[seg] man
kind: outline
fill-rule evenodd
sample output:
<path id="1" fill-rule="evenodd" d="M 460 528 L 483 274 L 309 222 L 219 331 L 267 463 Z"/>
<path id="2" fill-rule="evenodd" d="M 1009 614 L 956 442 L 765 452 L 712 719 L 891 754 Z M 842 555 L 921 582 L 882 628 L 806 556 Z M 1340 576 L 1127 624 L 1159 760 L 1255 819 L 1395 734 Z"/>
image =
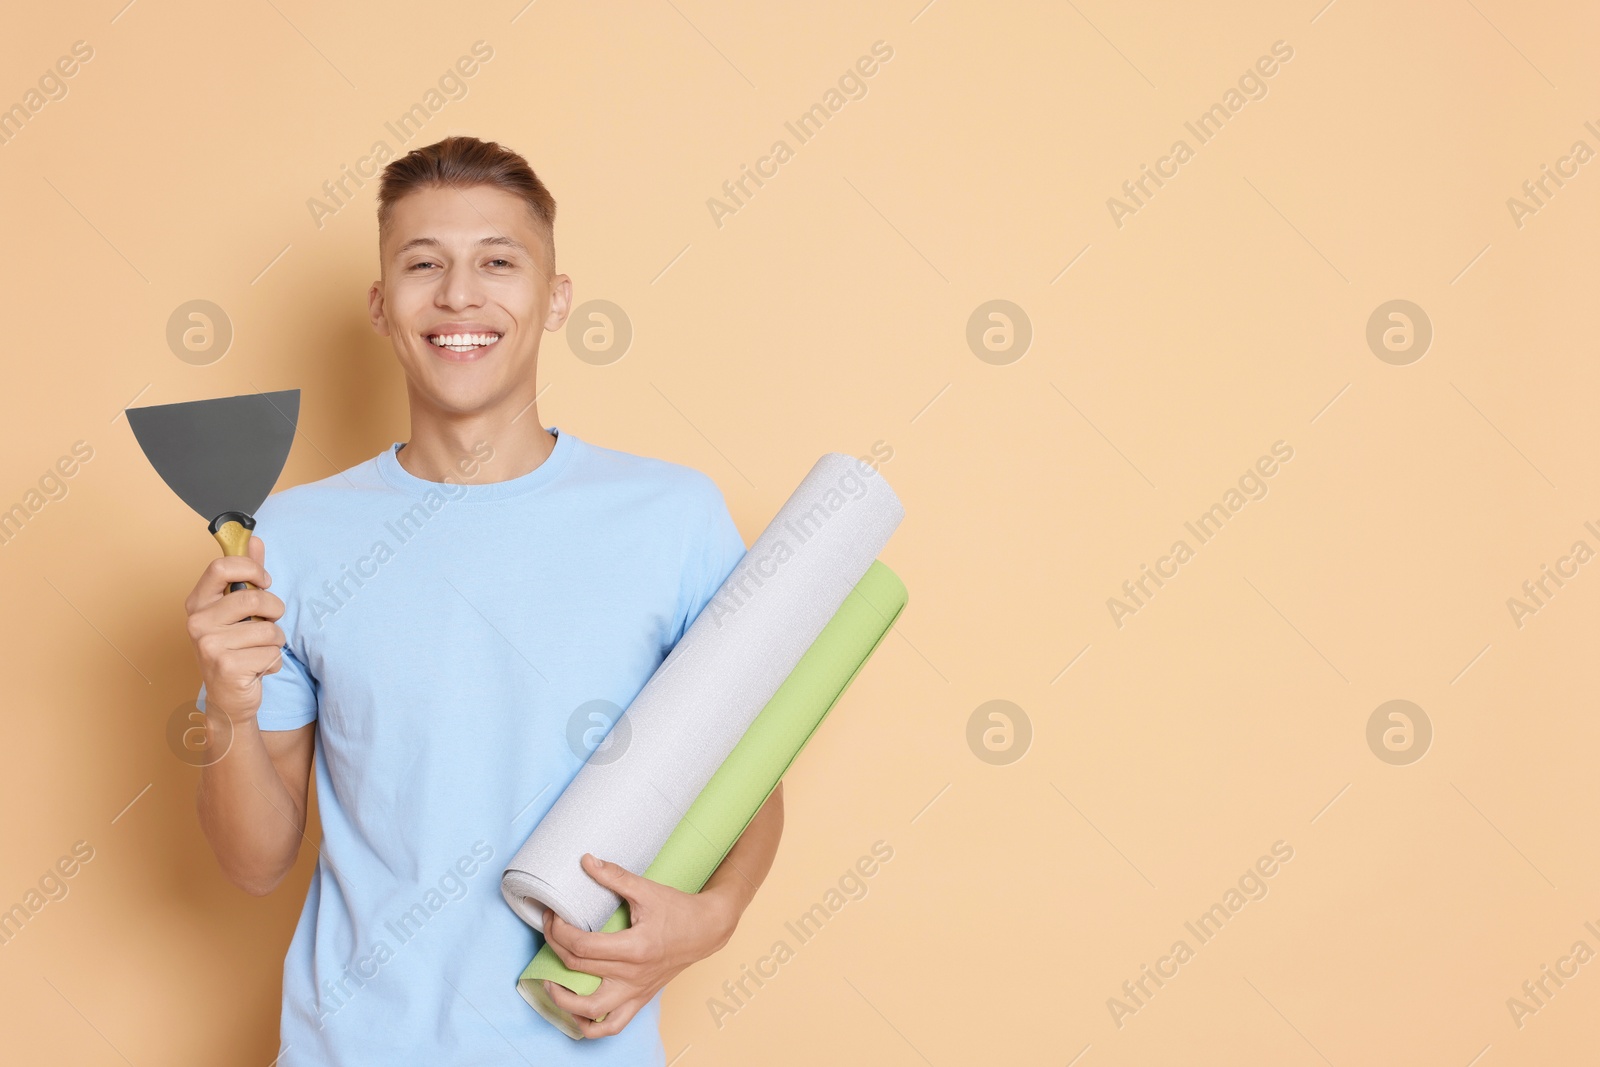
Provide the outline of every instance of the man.
<path id="1" fill-rule="evenodd" d="M 248 556 L 212 560 L 185 605 L 203 682 L 197 704 L 226 756 L 203 770 L 197 800 L 201 825 L 226 877 L 253 895 L 271 892 L 294 865 L 304 835 L 313 750 L 323 839 L 301 917 L 284 963 L 280 1065 L 468 1064 L 663 1063 L 658 993 L 675 974 L 724 945 L 772 862 L 783 825 L 780 786 L 700 894 L 684 894 L 588 856 L 584 870 L 630 902 L 633 927 L 613 934 L 583 932 L 547 914 L 548 938 L 564 963 L 604 978 L 592 997 L 550 988 L 595 1043 L 575 1044 L 536 1014 L 514 988 L 540 937 L 504 904 L 498 884 L 503 867 L 579 769 L 598 731 L 626 707 L 746 550 L 715 482 L 687 466 L 602 448 L 539 420 L 535 380 L 541 333 L 561 330 L 572 305 L 571 279 L 554 271 L 554 200 L 522 157 L 494 143 L 453 136 L 388 164 L 379 191 L 380 278 L 368 292 L 372 327 L 390 340 L 408 383 L 411 439 L 328 479 L 273 494 L 260 509 Z M 225 594 L 234 581 L 259 587 Z"/>

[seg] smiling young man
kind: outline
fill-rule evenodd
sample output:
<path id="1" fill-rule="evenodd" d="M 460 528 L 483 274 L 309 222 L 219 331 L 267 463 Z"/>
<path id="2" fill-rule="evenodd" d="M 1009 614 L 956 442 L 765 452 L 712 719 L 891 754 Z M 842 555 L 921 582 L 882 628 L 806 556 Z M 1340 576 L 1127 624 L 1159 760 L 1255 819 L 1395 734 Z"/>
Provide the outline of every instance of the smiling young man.
<path id="1" fill-rule="evenodd" d="M 314 753 L 323 841 L 299 922 L 284 962 L 280 1066 L 376 1064 L 663 1063 L 658 993 L 674 975 L 723 946 L 773 861 L 782 827 L 781 785 L 700 894 L 684 894 L 588 856 L 585 870 L 629 901 L 634 926 L 617 934 L 587 933 L 547 917 L 550 941 L 564 962 L 605 979 L 591 997 L 551 991 L 597 1042 L 576 1044 L 538 1016 L 514 989 L 540 938 L 503 903 L 499 873 L 582 764 L 595 707 L 626 708 L 746 550 L 715 482 L 693 468 L 600 447 L 540 421 L 535 398 L 540 335 L 561 330 L 572 305 L 571 279 L 555 273 L 552 197 L 521 156 L 492 142 L 453 136 L 388 164 L 379 191 L 380 278 L 368 293 L 372 328 L 390 340 L 408 384 L 411 438 L 337 475 L 273 494 L 259 510 L 249 556 L 213 559 L 185 604 L 202 680 L 198 704 L 224 757 L 203 769 L 197 799 L 201 825 L 227 878 L 254 895 L 272 891 L 292 868 L 303 840 Z M 224 595 L 232 581 L 259 587 Z"/>

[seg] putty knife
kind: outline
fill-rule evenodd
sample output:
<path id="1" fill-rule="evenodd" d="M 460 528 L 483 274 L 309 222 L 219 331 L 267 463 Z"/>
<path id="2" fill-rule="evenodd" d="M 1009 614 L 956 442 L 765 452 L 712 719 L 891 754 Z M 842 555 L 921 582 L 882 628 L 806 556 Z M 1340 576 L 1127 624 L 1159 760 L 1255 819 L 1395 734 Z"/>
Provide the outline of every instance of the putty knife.
<path id="1" fill-rule="evenodd" d="M 128 421 L 141 448 L 159 475 L 178 496 L 209 523 L 209 529 L 228 556 L 246 556 L 256 511 L 270 494 L 289 455 L 297 424 L 301 391 L 296 389 L 125 409 Z M 248 582 L 234 582 L 228 587 L 231 592 L 254 587 Z"/>

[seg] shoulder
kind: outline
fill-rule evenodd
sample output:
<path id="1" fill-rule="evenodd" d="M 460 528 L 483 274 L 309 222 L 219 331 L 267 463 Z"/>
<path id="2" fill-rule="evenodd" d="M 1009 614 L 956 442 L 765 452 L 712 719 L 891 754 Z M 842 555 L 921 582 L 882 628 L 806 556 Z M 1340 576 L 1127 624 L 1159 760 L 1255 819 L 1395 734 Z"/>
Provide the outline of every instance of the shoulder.
<path id="1" fill-rule="evenodd" d="M 255 512 L 256 524 L 255 534 L 267 544 L 269 558 L 297 557 L 352 518 L 353 505 L 378 497 L 384 485 L 373 458 L 321 479 L 289 487 L 272 493 Z"/>
<path id="2" fill-rule="evenodd" d="M 632 453 L 577 440 L 581 450 L 577 462 L 584 483 L 614 493 L 634 506 L 645 506 L 698 524 L 727 509 L 721 489 L 713 478 L 694 467 L 664 459 Z"/>
<path id="3" fill-rule="evenodd" d="M 272 492 L 256 513 L 256 518 L 280 525 L 321 517 L 327 510 L 345 507 L 353 496 L 358 496 L 383 485 L 373 458 L 321 479 Z"/>

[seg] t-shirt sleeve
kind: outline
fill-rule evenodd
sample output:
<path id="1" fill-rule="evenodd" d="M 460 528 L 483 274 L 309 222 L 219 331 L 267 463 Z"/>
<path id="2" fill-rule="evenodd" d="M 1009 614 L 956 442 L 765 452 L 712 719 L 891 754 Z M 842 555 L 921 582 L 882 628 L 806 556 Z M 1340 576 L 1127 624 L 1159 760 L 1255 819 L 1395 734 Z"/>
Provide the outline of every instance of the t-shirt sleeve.
<path id="1" fill-rule="evenodd" d="M 287 645 L 282 648 L 282 664 L 277 672 L 262 676 L 262 698 L 257 717 L 258 729 L 265 731 L 279 731 L 297 729 L 317 719 L 319 684 Z M 202 681 L 196 703 L 197 710 L 206 711 L 205 686 Z"/>
<path id="2" fill-rule="evenodd" d="M 689 543 L 678 626 L 671 641 L 675 645 L 746 553 L 746 546 L 718 488 L 709 479 L 709 497 L 704 516 L 698 526 L 698 533 Z"/>

